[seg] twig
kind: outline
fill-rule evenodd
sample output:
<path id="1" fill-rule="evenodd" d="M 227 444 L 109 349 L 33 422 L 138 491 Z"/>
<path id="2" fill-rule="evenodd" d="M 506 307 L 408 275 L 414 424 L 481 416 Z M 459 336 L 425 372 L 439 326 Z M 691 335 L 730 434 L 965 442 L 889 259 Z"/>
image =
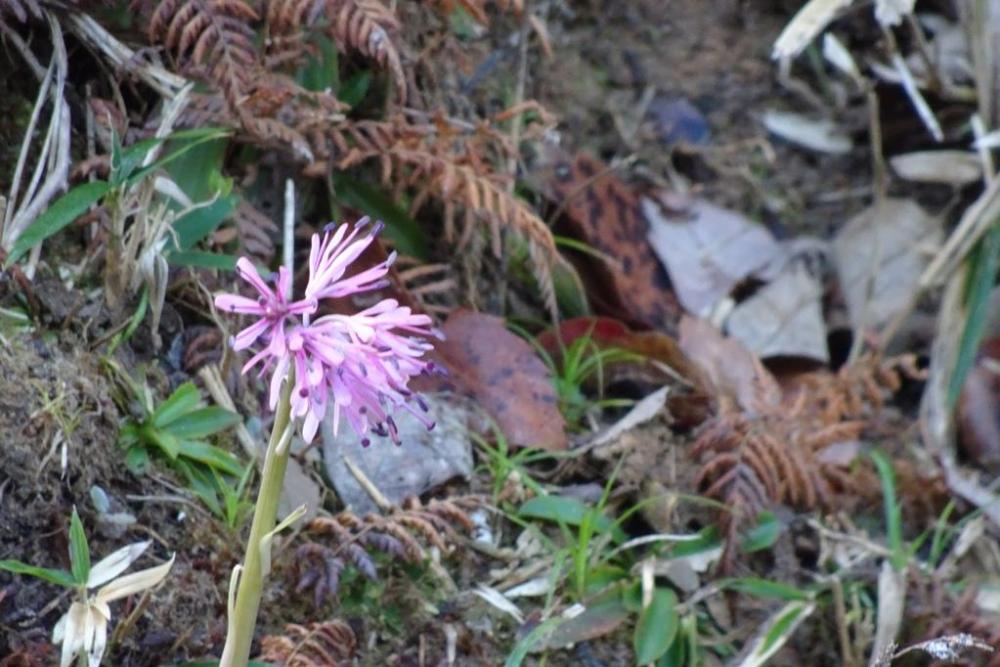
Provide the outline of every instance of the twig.
<path id="1" fill-rule="evenodd" d="M 393 503 L 387 499 L 375 485 L 360 468 L 347 456 L 343 454 L 342 458 L 346 466 L 358 483 L 362 488 L 382 511 L 389 511 L 394 507 Z"/>

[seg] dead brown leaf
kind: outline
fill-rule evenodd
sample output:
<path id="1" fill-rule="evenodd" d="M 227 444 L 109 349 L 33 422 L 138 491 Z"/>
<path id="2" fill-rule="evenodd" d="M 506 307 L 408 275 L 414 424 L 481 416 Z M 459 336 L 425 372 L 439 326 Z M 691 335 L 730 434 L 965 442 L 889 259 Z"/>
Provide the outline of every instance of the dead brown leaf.
<path id="1" fill-rule="evenodd" d="M 568 444 L 564 420 L 558 408 L 558 400 L 548 369 L 528 343 L 505 328 L 501 318 L 464 309 L 453 312 L 442 327 L 446 339 L 436 344 L 436 354 L 446 368 L 454 388 L 468 395 L 490 414 L 512 446 L 528 446 L 551 450 L 567 449 Z"/>

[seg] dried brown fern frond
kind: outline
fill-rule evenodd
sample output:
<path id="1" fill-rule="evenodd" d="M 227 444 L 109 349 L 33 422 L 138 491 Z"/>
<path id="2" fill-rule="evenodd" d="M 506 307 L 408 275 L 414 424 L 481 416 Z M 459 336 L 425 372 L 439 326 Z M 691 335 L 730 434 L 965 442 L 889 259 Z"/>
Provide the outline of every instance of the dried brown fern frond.
<path id="1" fill-rule="evenodd" d="M 423 562 L 425 555 L 421 541 L 447 553 L 455 540 L 456 527 L 469 532 L 475 527 L 467 511 L 483 502 L 477 496 L 467 496 L 459 499 L 435 500 L 425 505 L 416 499 L 409 500 L 388 515 L 371 514 L 361 517 L 347 510 L 332 517 L 317 517 L 305 529 L 311 540 L 297 548 L 295 560 L 296 582 L 295 590 L 299 593 L 312 590 L 314 603 L 318 608 L 326 600 L 337 595 L 342 571 L 348 565 L 355 567 L 369 580 L 378 580 L 377 566 L 370 552 L 379 552 L 395 560 L 413 564 Z"/>
<path id="2" fill-rule="evenodd" d="M 399 120 L 391 122 L 348 124 L 329 133 L 329 152 L 339 156 L 338 167 L 346 168 L 368 160 L 378 160 L 383 181 L 399 190 L 406 188 L 415 191 L 410 212 L 415 213 L 430 199 L 441 201 L 444 211 L 444 235 L 448 241 L 457 241 L 459 249 L 467 247 L 472 234 L 485 225 L 488 229 L 494 256 L 501 257 L 503 231 L 508 230 L 519 235 L 527 245 L 531 265 L 544 302 L 554 316 L 557 308 L 552 273 L 553 267 L 561 261 L 551 231 L 542 219 L 522 200 L 514 196 L 509 189 L 509 178 L 494 171 L 491 165 L 497 158 L 512 154 L 505 137 L 484 124 L 465 136 L 447 128 L 411 124 Z"/>
<path id="3" fill-rule="evenodd" d="M 246 88 L 257 67 L 257 55 L 254 43 L 255 34 L 251 23 L 259 18 L 254 8 L 242 0 L 160 0 L 150 19 L 147 31 L 150 41 L 164 45 L 182 68 L 219 85 L 232 112 L 239 115 Z"/>
<path id="4" fill-rule="evenodd" d="M 290 624 L 285 626 L 285 635 L 266 635 L 261 641 L 261 661 L 289 667 L 335 667 L 341 664 L 345 664 L 354 657 L 358 646 L 356 636 L 350 626 L 338 620 L 312 623 L 305 626 Z"/>
<path id="5" fill-rule="evenodd" d="M 326 5 L 327 17 L 330 21 L 330 29 L 331 35 L 343 50 L 354 50 L 373 59 L 391 73 L 395 83 L 398 100 L 404 104 L 407 98 L 406 80 L 401 61 L 399 51 L 394 41 L 399 30 L 400 25 L 394 11 L 377 0 L 330 0 Z"/>
<path id="6" fill-rule="evenodd" d="M 724 503 L 728 509 L 719 519 L 728 543 L 722 567 L 731 566 L 739 531 L 754 520 L 759 513 L 781 503 L 802 510 L 829 509 L 848 492 L 875 484 L 849 467 L 851 461 L 834 453 L 830 446 L 857 440 L 873 416 L 882 406 L 887 396 L 899 388 L 902 375 L 914 370 L 911 360 L 902 358 L 885 361 L 866 358 L 837 374 L 815 373 L 803 378 L 784 403 L 768 407 L 752 417 L 731 405 L 721 408 L 718 414 L 703 425 L 693 447 L 693 453 L 702 462 L 694 482 L 706 495 Z"/>

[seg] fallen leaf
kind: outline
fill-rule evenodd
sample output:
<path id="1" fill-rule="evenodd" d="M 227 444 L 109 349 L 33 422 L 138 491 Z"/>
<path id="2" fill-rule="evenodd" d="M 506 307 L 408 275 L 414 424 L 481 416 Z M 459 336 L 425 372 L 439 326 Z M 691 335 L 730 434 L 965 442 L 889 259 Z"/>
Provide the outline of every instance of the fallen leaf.
<path id="1" fill-rule="evenodd" d="M 709 314 L 718 301 L 729 295 L 734 287 L 749 276 L 780 260 L 786 254 L 768 231 L 740 214 L 698 199 L 683 202 L 681 211 L 668 216 L 657 202 L 647 199 L 643 203 L 643 210 L 650 224 L 649 240 L 668 272 L 673 286 L 681 303 L 688 312 L 703 317 Z"/>
<path id="2" fill-rule="evenodd" d="M 531 652 L 535 653 L 564 648 L 582 642 L 610 634 L 623 624 L 629 618 L 630 613 L 619 600 L 609 602 L 589 607 L 579 614 L 573 617 L 562 621 L 543 639 L 531 648 Z"/>
<path id="3" fill-rule="evenodd" d="M 941 245 L 943 233 L 940 219 L 928 214 L 917 203 L 907 199 L 886 199 L 864 210 L 849 221 L 839 232 L 833 242 L 833 259 L 845 297 L 852 326 L 856 329 L 878 327 L 887 323 L 907 307 L 917 288 L 920 277 L 932 258 L 931 253 Z"/>
<path id="4" fill-rule="evenodd" d="M 880 24 L 887 27 L 897 25 L 901 23 L 904 16 L 912 14 L 915 2 L 915 0 L 876 0 L 875 7 L 875 14 L 876 18 Z"/>
<path id="5" fill-rule="evenodd" d="M 964 454 L 975 464 L 991 472 L 1000 471 L 1000 336 L 986 340 L 980 347 L 979 358 L 967 376 L 957 405 L 959 444 Z"/>
<path id="6" fill-rule="evenodd" d="M 398 447 L 385 440 L 375 440 L 368 451 L 364 450 L 358 437 L 351 428 L 342 428 L 336 437 L 328 419 L 321 426 L 324 467 L 326 474 L 342 502 L 359 515 L 378 511 L 377 505 L 350 471 L 345 461 L 346 455 L 388 500 L 398 504 L 407 497 L 417 496 L 456 477 L 466 477 L 472 473 L 473 463 L 468 427 L 468 410 L 460 403 L 435 395 L 424 395 L 424 399 L 436 426 L 430 431 L 415 416 L 402 409 L 394 415 L 402 444 Z"/>
<path id="7" fill-rule="evenodd" d="M 878 581 L 878 608 L 876 632 L 871 652 L 873 657 L 882 655 L 887 650 L 891 653 L 902 623 L 907 589 L 907 570 L 895 570 L 886 558 L 882 563 Z"/>
<path id="8" fill-rule="evenodd" d="M 762 121 L 768 131 L 787 141 L 815 151 L 831 154 L 844 154 L 850 151 L 853 146 L 851 139 L 842 133 L 836 124 L 830 119 L 809 117 L 795 112 L 769 110 L 764 113 Z"/>
<path id="9" fill-rule="evenodd" d="M 739 341 L 725 336 L 705 320 L 686 316 L 680 322 L 680 347 L 700 369 L 707 384 L 706 391 L 717 397 L 732 401 L 750 413 L 759 413 L 762 409 L 773 408 L 781 403 L 782 391 L 772 374 L 761 364 L 760 360 Z"/>
<path id="10" fill-rule="evenodd" d="M 601 259 L 579 252 L 573 262 L 581 266 L 580 274 L 587 286 L 587 292 L 598 311 L 638 324 L 673 331 L 680 314 L 680 309 L 665 272 L 647 239 L 648 224 L 642 213 L 637 192 L 605 164 L 584 154 L 569 157 L 553 147 L 535 176 L 542 181 L 543 192 L 562 212 L 558 222 L 564 233 L 580 240 L 605 257 Z"/>
<path id="11" fill-rule="evenodd" d="M 799 263 L 790 264 L 776 279 L 736 306 L 726 322 L 726 328 L 730 336 L 740 341 L 751 351 L 761 358 L 777 356 L 800 356 L 825 362 L 829 360 L 826 330 L 821 304 L 822 290 L 817 280 Z"/>
<path id="12" fill-rule="evenodd" d="M 919 151 L 895 156 L 890 159 L 890 165 L 900 178 L 910 181 L 925 183 L 941 183 L 957 186 L 962 186 L 977 182 L 982 178 L 982 165 L 978 156 L 973 152 L 957 150 L 939 150 L 937 151 Z"/>
<path id="13" fill-rule="evenodd" d="M 446 339 L 435 345 L 436 354 L 449 373 L 444 381 L 472 399 L 493 418 L 511 445 L 535 447 L 552 450 L 565 449 L 568 445 L 564 420 L 558 408 L 558 400 L 549 370 L 528 343 L 506 329 L 501 318 L 466 310 L 456 310 L 441 327 Z"/>
<path id="14" fill-rule="evenodd" d="M 661 413 L 666 404 L 669 387 L 663 387 L 647 396 L 633 406 L 631 410 L 619 420 L 597 436 L 591 441 L 590 446 L 597 447 L 613 442 L 626 432 L 652 419 Z"/>
<path id="15" fill-rule="evenodd" d="M 772 58 L 777 59 L 794 58 L 820 33 L 833 21 L 839 11 L 851 4 L 854 0 L 810 0 L 796 14 L 786 26 L 775 42 L 772 53 Z"/>

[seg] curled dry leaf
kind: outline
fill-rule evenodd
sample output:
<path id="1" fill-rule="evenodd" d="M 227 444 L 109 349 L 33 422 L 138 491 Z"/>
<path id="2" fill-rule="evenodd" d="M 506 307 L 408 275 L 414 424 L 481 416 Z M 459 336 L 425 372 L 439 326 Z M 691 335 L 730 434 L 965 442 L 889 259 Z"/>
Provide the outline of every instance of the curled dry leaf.
<path id="1" fill-rule="evenodd" d="M 501 318 L 465 310 L 459 310 L 452 313 L 442 328 L 446 340 L 436 343 L 436 354 L 448 371 L 446 382 L 450 387 L 467 395 L 484 408 L 495 421 L 511 445 L 536 447 L 553 450 L 565 449 L 568 445 L 564 420 L 558 408 L 558 400 L 548 369 L 528 343 L 506 329 Z"/>
<path id="2" fill-rule="evenodd" d="M 959 443 L 966 456 L 974 463 L 992 472 L 1000 471 L 1000 337 L 995 337 L 984 342 L 980 349 L 979 359 L 967 376 L 958 404 Z"/>

